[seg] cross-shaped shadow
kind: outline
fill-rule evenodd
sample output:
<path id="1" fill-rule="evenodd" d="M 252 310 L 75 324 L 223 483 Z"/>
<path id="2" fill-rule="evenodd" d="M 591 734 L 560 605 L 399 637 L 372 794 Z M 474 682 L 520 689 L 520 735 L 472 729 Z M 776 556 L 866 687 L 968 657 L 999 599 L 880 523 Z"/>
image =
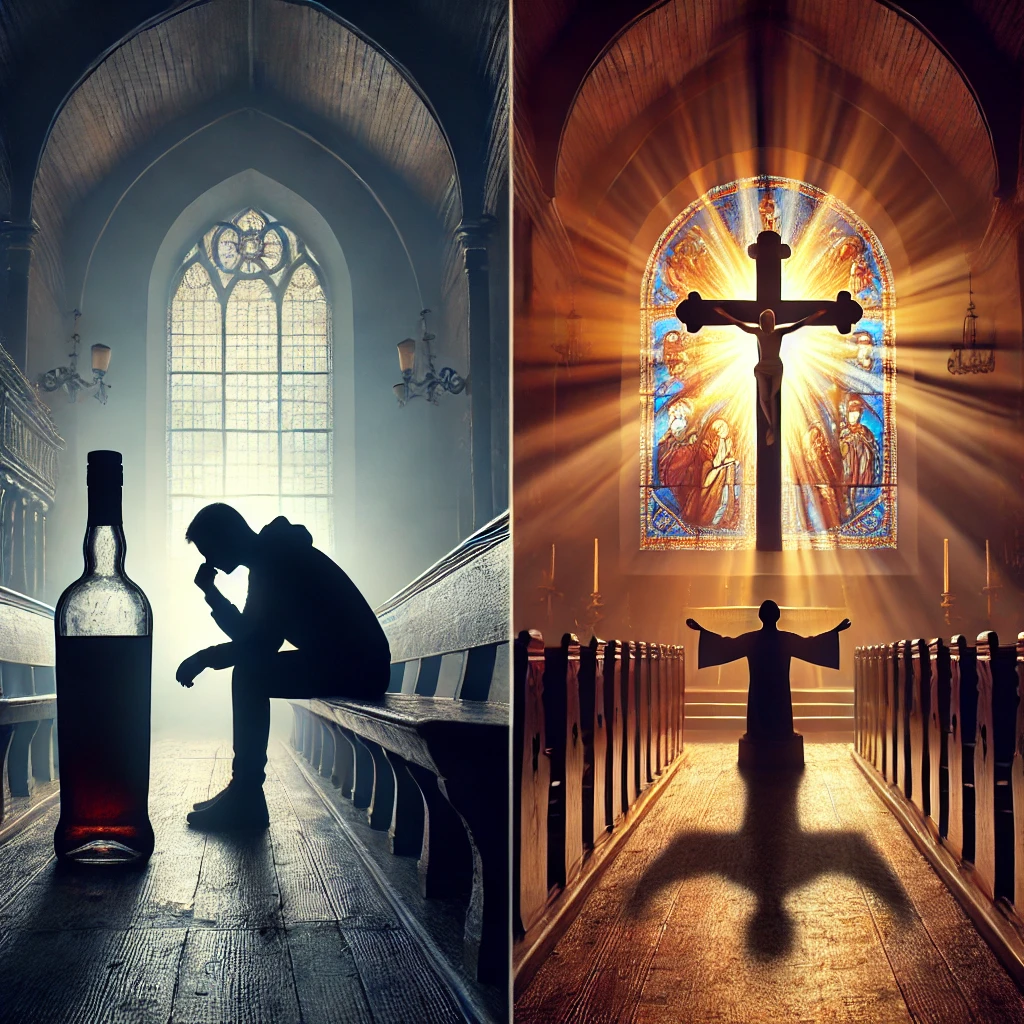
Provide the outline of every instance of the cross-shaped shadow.
<path id="1" fill-rule="evenodd" d="M 638 914 L 660 891 L 695 876 L 712 873 L 750 891 L 757 899 L 757 908 L 746 925 L 747 952 L 756 960 L 769 961 L 785 956 L 793 946 L 795 923 L 785 907 L 786 896 L 822 875 L 844 874 L 877 895 L 904 923 L 911 918 L 911 904 L 898 878 L 862 832 L 846 830 L 804 831 L 800 825 L 796 796 L 805 777 L 803 772 L 781 771 L 767 773 L 741 772 L 747 796 L 743 821 L 738 832 L 687 831 L 674 837 L 638 881 L 628 903 L 630 914 Z"/>

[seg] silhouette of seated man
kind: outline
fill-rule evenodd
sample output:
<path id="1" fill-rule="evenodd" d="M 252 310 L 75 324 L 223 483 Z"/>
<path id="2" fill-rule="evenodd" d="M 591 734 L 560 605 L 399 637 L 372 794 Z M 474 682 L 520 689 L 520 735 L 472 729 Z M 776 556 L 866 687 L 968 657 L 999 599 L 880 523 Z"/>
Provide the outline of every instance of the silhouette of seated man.
<path id="1" fill-rule="evenodd" d="M 233 759 L 231 783 L 211 800 L 199 802 L 188 816 L 189 825 L 207 830 L 268 826 L 268 814 L 263 792 L 270 722 L 270 698 L 346 697 L 378 700 L 389 686 L 390 654 L 387 638 L 370 606 L 346 573 L 328 556 L 314 547 L 308 529 L 279 516 L 256 534 L 238 512 L 228 504 L 218 503 L 201 508 L 187 529 L 186 537 L 205 558 L 195 577 L 216 622 L 231 641 L 200 650 L 183 661 L 177 671 L 177 680 L 187 688 L 204 668 L 232 668 Z M 233 572 L 240 564 L 249 567 L 248 588 L 244 609 L 240 612 L 215 586 L 216 571 Z M 285 639 L 297 650 L 279 650 Z"/>
<path id="2" fill-rule="evenodd" d="M 846 618 L 832 629 L 819 635 L 806 637 L 777 629 L 781 609 L 774 601 L 765 600 L 757 612 L 763 627 L 734 638 L 722 636 L 704 628 L 692 618 L 686 620 L 687 626 L 700 632 L 698 651 L 698 668 L 718 666 L 744 657 L 748 660 L 749 682 L 747 709 L 747 734 L 741 742 L 741 757 L 744 742 L 755 744 L 787 743 L 795 738 L 790 685 L 790 664 L 792 658 L 837 670 L 840 664 L 839 633 L 852 625 Z"/>

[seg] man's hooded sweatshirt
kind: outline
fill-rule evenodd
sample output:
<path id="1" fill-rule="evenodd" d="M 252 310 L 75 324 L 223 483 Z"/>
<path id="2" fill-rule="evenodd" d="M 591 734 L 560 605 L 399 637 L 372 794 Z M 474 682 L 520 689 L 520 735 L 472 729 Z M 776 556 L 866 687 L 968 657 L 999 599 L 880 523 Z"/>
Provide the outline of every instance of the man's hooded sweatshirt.
<path id="1" fill-rule="evenodd" d="M 280 516 L 264 527 L 258 535 L 249 570 L 247 597 L 241 612 L 217 591 L 212 589 L 207 597 L 215 622 L 233 641 L 210 649 L 213 668 L 225 668 L 251 656 L 270 655 L 278 651 L 284 640 L 324 665 L 338 668 L 355 663 L 381 667 L 385 672 L 390 662 L 389 643 L 372 609 L 350 578 L 333 560 L 313 546 L 309 530 Z"/>

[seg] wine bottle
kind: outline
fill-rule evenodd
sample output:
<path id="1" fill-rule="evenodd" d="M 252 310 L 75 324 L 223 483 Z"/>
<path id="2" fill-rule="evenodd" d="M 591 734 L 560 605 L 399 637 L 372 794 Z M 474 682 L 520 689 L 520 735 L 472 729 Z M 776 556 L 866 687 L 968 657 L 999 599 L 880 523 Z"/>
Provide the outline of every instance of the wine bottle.
<path id="1" fill-rule="evenodd" d="M 125 574 L 125 540 L 122 525 L 122 455 L 113 451 L 91 451 L 87 460 L 88 519 L 84 542 L 84 573 L 61 594 L 55 612 L 58 743 L 60 763 L 60 815 L 54 838 L 55 852 L 60 860 L 90 864 L 143 862 L 153 852 L 154 836 L 148 813 L 151 711 L 152 613 L 146 594 Z"/>

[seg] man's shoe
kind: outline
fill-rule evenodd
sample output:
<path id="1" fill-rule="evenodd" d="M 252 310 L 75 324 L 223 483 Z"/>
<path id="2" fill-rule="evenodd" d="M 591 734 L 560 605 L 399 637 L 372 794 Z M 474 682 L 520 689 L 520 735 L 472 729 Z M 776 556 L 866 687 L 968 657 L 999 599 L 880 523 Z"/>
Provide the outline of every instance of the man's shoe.
<path id="1" fill-rule="evenodd" d="M 203 809 L 195 810 L 187 815 L 188 824 L 193 828 L 204 831 L 253 830 L 267 829 L 269 822 L 269 816 L 262 787 L 244 787 L 229 786 L 212 804 Z"/>
<path id="2" fill-rule="evenodd" d="M 231 786 L 230 782 L 226 787 L 212 797 L 205 800 L 200 801 L 193 804 L 193 810 L 203 810 L 211 806 L 227 794 Z"/>

